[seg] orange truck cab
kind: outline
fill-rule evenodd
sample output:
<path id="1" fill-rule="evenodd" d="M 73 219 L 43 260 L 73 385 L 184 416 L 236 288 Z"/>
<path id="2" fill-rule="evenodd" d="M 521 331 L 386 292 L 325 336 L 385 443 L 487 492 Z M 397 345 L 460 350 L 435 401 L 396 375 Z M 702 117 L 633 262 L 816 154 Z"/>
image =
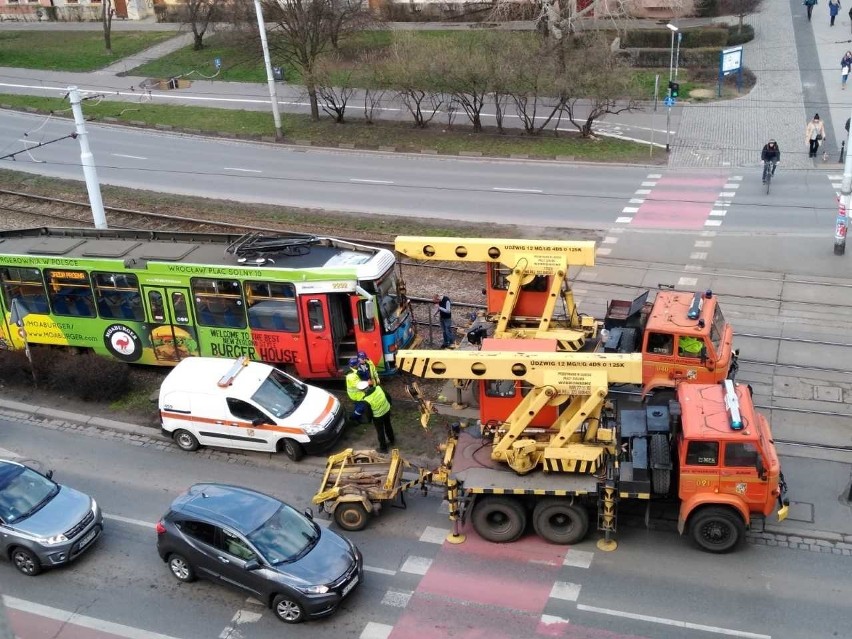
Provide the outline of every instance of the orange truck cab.
<path id="1" fill-rule="evenodd" d="M 695 542 L 704 549 L 713 552 L 726 552 L 734 547 L 755 515 L 769 516 L 778 505 L 778 520 L 786 519 L 788 509 L 787 490 L 769 424 L 763 416 L 755 411 L 749 387 L 727 380 L 720 384 L 681 384 L 678 388 L 678 404 L 680 408 L 680 428 L 676 432 L 673 445 L 678 465 L 678 496 L 680 500 L 678 530 L 682 533 L 688 528 Z"/>
<path id="2" fill-rule="evenodd" d="M 600 341 L 597 347 L 607 352 L 641 352 L 643 360 L 643 397 L 655 389 L 672 389 L 682 381 L 701 384 L 713 384 L 735 376 L 737 368 L 737 355 L 733 348 L 733 327 L 724 319 L 717 299 L 710 290 L 700 293 L 659 291 L 653 302 L 647 302 L 647 291 L 631 302 L 615 300 L 609 304 Z M 666 400 L 674 396 L 671 392 L 664 395 Z"/>

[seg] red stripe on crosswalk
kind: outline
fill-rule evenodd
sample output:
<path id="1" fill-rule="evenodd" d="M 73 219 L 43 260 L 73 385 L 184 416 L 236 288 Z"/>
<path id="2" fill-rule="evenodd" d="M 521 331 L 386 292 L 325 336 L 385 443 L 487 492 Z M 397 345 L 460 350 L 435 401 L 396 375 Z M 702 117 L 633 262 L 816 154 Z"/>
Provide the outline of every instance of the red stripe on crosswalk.
<path id="1" fill-rule="evenodd" d="M 678 175 L 663 177 L 657 180 L 655 186 L 633 216 L 631 226 L 649 228 L 686 229 L 692 230 L 704 228 L 714 204 L 727 181 L 726 176 L 686 176 Z"/>
<path id="2" fill-rule="evenodd" d="M 73 624 L 73 621 L 65 621 L 52 619 L 28 612 L 7 608 L 6 613 L 13 631 L 18 639 L 124 639 L 119 635 Z"/>

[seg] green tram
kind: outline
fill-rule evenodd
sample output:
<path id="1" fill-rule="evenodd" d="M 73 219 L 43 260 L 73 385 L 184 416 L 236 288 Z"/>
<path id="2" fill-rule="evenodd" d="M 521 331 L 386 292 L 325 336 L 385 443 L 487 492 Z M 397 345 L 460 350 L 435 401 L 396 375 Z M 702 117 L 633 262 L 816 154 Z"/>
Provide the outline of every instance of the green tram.
<path id="1" fill-rule="evenodd" d="M 330 238 L 295 234 L 273 236 L 251 233 L 244 236 L 150 231 L 61 228 L 0 231 L 0 348 L 20 349 L 27 343 L 83 348 L 127 362 L 156 365 L 173 365 L 184 358 L 198 355 L 231 358 L 243 356 L 283 367 L 304 379 L 337 378 L 345 373 L 349 358 L 364 350 L 384 375 L 395 370 L 395 352 L 410 345 L 414 337 L 413 315 L 391 251 Z"/>

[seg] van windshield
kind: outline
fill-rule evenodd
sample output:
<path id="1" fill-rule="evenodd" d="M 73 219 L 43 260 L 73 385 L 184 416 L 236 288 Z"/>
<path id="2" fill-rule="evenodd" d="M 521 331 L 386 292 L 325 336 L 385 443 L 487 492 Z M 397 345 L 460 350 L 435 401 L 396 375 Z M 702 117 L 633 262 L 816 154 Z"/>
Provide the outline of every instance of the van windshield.
<path id="1" fill-rule="evenodd" d="M 319 531 L 315 523 L 286 504 L 282 504 L 281 508 L 261 526 L 248 535 L 248 539 L 269 562 L 274 565 L 289 561 L 294 561 L 305 555 L 315 545 L 319 538 Z"/>
<path id="2" fill-rule="evenodd" d="M 277 418 L 287 417 L 299 407 L 307 393 L 307 386 L 303 383 L 276 369 L 269 376 L 252 396 L 254 402 Z"/>

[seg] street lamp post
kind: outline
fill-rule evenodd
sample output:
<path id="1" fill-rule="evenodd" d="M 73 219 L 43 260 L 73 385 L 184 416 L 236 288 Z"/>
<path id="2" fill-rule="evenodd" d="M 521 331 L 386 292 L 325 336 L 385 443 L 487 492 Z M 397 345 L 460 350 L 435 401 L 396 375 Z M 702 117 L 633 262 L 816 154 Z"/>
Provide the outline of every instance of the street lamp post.
<path id="1" fill-rule="evenodd" d="M 275 136 L 277 140 L 281 140 L 283 136 L 282 131 L 282 127 L 277 98 L 275 83 L 271 63 L 267 40 L 266 29 L 260 0 L 254 0 L 259 31 L 269 89 L 275 130 Z"/>
<path id="2" fill-rule="evenodd" d="M 670 150 L 670 119 L 672 102 L 671 89 L 671 84 L 673 79 L 674 69 L 675 45 L 675 36 L 679 28 L 669 22 L 666 26 L 672 31 L 672 37 L 670 51 L 670 62 L 669 85 L 667 96 L 667 108 L 666 131 L 666 148 L 667 154 Z M 680 41 L 678 38 L 678 55 L 679 53 L 679 45 Z"/>

